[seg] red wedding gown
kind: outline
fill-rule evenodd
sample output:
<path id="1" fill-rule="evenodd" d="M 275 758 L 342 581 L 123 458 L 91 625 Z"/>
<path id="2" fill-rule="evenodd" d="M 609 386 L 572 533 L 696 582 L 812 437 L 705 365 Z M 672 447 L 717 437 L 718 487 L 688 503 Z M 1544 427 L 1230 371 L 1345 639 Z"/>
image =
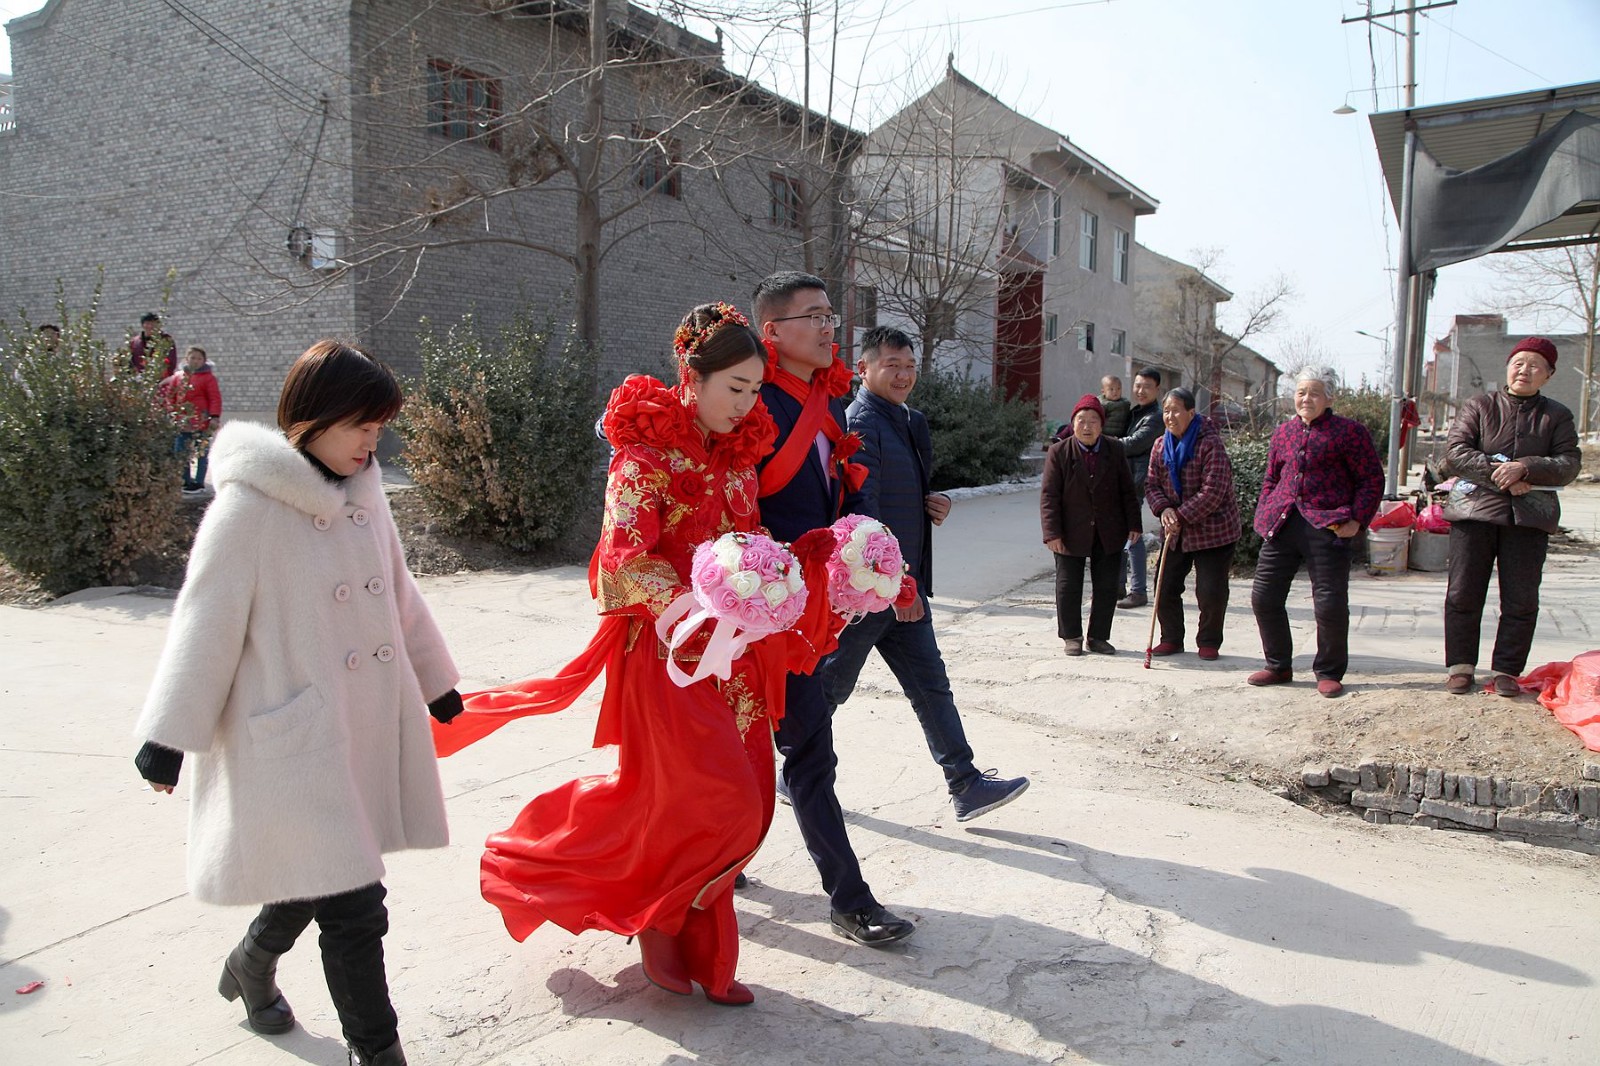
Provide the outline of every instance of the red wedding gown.
<path id="1" fill-rule="evenodd" d="M 597 928 L 631 936 L 649 928 L 676 938 L 691 978 L 719 996 L 732 984 L 739 943 L 732 894 L 733 877 L 756 852 L 771 822 L 774 794 L 772 724 L 781 713 L 785 673 L 810 670 L 838 631 L 827 605 L 824 561 L 833 541 L 825 535 L 796 545 L 811 590 L 805 616 L 795 630 L 759 641 L 737 663 L 729 681 L 709 679 L 681 688 L 667 676 L 664 646 L 654 633 L 655 619 L 686 589 L 694 547 L 726 532 L 758 530 L 755 462 L 771 448 L 776 428 L 760 404 L 729 434 L 703 440 L 677 390 L 637 375 L 613 392 L 603 424 L 613 446 L 601 536 L 590 565 L 590 583 L 603 617 L 599 630 L 584 652 L 553 679 L 534 679 L 466 697 L 466 712 L 433 732 L 440 756 L 455 752 L 514 718 L 560 710 L 574 702 L 603 669 L 607 676 L 595 745 L 617 744 L 620 764 L 611 774 L 578 778 L 532 799 L 509 828 L 490 837 L 481 864 L 482 895 L 501 910 L 508 930 L 519 942 L 547 920 L 575 933 Z"/>

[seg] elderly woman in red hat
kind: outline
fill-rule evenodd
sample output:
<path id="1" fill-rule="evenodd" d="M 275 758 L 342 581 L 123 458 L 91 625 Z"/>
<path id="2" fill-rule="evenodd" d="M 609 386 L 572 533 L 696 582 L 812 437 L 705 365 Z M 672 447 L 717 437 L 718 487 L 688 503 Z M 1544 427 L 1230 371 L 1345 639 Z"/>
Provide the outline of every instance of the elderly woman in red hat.
<path id="1" fill-rule="evenodd" d="M 1122 547 L 1140 535 L 1140 507 L 1121 442 L 1102 433 L 1106 414 L 1100 401 L 1094 395 L 1084 395 L 1072 409 L 1071 434 L 1053 445 L 1048 452 L 1042 481 L 1040 510 L 1044 544 L 1054 553 L 1058 632 L 1070 657 L 1084 654 L 1082 618 L 1082 591 L 1085 566 L 1090 571 L 1092 591 L 1087 645 L 1090 653 L 1115 654 L 1109 639 L 1117 598 Z"/>
<path id="2" fill-rule="evenodd" d="M 1494 692 L 1509 698 L 1521 692 L 1517 682 L 1527 663 L 1539 612 L 1538 592 L 1549 534 L 1557 531 L 1560 509 L 1554 488 L 1571 483 L 1579 472 L 1581 456 L 1571 411 L 1539 391 L 1553 373 L 1559 355 L 1554 344 L 1544 337 L 1529 337 L 1516 344 L 1506 362 L 1506 387 L 1472 397 L 1461 406 L 1448 434 L 1444 470 L 1458 479 L 1444 511 L 1451 523 L 1449 572 L 1444 614 L 1448 692 L 1465 695 L 1474 688 L 1482 617 L 1491 571 L 1499 566 L 1500 618 L 1491 660 Z"/>

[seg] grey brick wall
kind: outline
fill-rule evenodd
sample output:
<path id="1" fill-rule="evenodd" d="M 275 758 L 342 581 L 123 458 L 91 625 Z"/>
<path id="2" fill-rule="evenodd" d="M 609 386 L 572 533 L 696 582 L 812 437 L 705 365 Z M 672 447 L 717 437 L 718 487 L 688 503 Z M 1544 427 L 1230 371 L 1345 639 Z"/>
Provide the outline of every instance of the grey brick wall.
<path id="1" fill-rule="evenodd" d="M 74 307 L 87 305 L 100 267 L 105 273 L 97 330 L 115 345 L 170 291 L 166 325 L 180 346 L 201 344 L 216 362 L 228 412 L 266 414 L 274 408 L 285 368 L 311 341 L 326 335 L 353 336 L 405 373 L 415 372 L 417 323 L 424 315 L 446 324 L 473 307 L 491 329 L 522 309 L 572 316 L 573 269 L 559 257 L 527 247 L 484 243 L 428 251 L 419 264 L 397 257 L 341 277 L 292 260 L 284 241 L 295 223 L 340 235 L 339 255 L 356 259 L 373 224 L 417 210 L 430 194 L 464 178 L 486 187 L 505 182 L 507 155 L 430 134 L 424 127 L 426 63 L 434 57 L 502 78 L 505 110 L 512 113 L 542 95 L 552 77 L 569 80 L 583 43 L 577 35 L 538 19 L 487 15 L 479 4 L 318 0 L 186 0 L 211 28 L 204 33 L 157 0 L 58 0 L 12 26 L 17 128 L 0 136 L 0 253 L 0 316 L 49 317 L 58 278 Z M 632 370 L 662 371 L 676 322 L 692 304 L 718 298 L 744 304 L 760 276 L 804 263 L 797 234 L 768 224 L 768 171 L 801 164 L 795 127 L 758 108 L 707 114 L 678 133 L 688 165 L 681 201 L 657 194 L 610 225 L 602 279 L 606 385 Z M 573 196 L 556 181 L 496 199 L 428 232 L 428 238 L 503 236 L 564 251 L 572 249 Z M 608 134 L 625 135 L 635 122 L 663 126 L 662 92 L 636 71 L 621 67 L 608 74 Z M 638 194 L 616 149 L 608 160 L 607 212 Z M 579 102 L 569 87 L 539 112 L 554 125 L 577 118 Z"/>
<path id="2" fill-rule="evenodd" d="M 316 117 L 315 94 L 338 91 L 348 52 L 348 18 L 334 0 L 190 0 L 190 8 L 231 37 L 236 51 L 254 57 L 257 69 L 237 59 L 157 0 L 59 0 L 13 26 L 12 53 L 17 92 L 17 128 L 0 138 L 0 211 L 0 316 L 13 317 L 20 308 L 36 320 L 52 317 L 57 278 L 74 308 L 87 306 L 100 268 L 105 281 L 96 330 L 111 344 L 120 344 L 143 311 L 158 309 L 168 290 L 167 327 L 180 346 L 201 344 L 216 362 L 228 411 L 271 409 L 287 364 L 315 337 L 354 330 L 350 286 L 309 296 L 277 314 L 243 313 L 238 306 L 271 291 L 263 272 L 291 270 L 283 242 L 310 163 L 299 145 Z M 312 173 L 308 196 L 312 213 L 327 214 L 349 198 L 348 167 L 320 166 Z M 348 158 L 347 127 L 331 121 L 320 154 Z"/>

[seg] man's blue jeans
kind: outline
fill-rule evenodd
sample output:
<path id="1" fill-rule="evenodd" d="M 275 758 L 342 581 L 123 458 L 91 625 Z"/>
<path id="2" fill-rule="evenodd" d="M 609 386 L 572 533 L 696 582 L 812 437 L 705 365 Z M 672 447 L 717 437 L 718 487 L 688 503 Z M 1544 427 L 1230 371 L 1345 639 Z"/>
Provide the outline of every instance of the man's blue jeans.
<path id="1" fill-rule="evenodd" d="M 980 775 L 973 762 L 973 753 L 967 741 L 933 629 L 930 610 L 918 622 L 899 622 L 892 608 L 869 615 L 844 629 L 839 638 L 839 647 L 818 666 L 828 702 L 835 707 L 849 699 L 870 653 L 875 647 L 898 680 L 921 725 L 930 753 L 943 771 L 951 795 L 961 792 Z"/>
<path id="2" fill-rule="evenodd" d="M 1143 533 L 1139 537 L 1125 546 L 1120 564 L 1119 587 L 1126 588 L 1129 595 L 1147 596 L 1147 548 Z"/>

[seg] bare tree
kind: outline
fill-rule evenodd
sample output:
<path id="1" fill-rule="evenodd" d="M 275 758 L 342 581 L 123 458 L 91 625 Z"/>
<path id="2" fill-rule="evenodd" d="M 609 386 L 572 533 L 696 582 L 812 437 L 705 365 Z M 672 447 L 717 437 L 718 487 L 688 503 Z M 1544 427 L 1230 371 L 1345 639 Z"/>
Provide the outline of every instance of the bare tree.
<path id="1" fill-rule="evenodd" d="M 720 41 L 708 40 L 624 0 L 442 0 L 408 21 L 374 27 L 362 42 L 349 97 L 330 104 L 335 117 L 347 118 L 355 152 L 311 138 L 304 166 L 324 172 L 353 164 L 356 210 L 279 220 L 303 235 L 303 254 L 317 255 L 316 234 L 338 234 L 315 272 L 287 268 L 268 243 L 257 242 L 248 252 L 277 285 L 253 296 L 254 310 L 270 312 L 350 280 L 390 312 L 410 292 L 430 259 L 483 245 L 513 247 L 556 259 L 571 272 L 576 334 L 591 343 L 601 337 L 602 265 L 641 233 L 672 231 L 685 256 L 713 251 L 737 267 L 771 269 L 775 258 L 792 262 L 795 229 L 800 231 L 806 263 L 832 264 L 835 276 L 843 275 L 842 228 L 829 208 L 841 202 L 836 180 L 854 146 L 854 133 L 775 95 L 723 65 Z M 680 19 L 692 10 L 704 18 L 780 22 L 792 6 L 784 0 L 750 0 L 740 3 L 668 4 Z M 735 173 L 762 191 L 781 176 L 794 175 L 793 217 L 755 218 L 767 203 L 726 188 Z M 755 239 L 724 243 L 723 235 L 755 221 L 766 222 Z M 684 196 L 689 180 L 716 186 L 713 195 Z M 459 42 L 444 55 L 440 40 Z"/>
<path id="2" fill-rule="evenodd" d="M 1584 341 L 1578 433 L 1589 434 L 1592 424 L 1594 360 L 1596 332 L 1600 325 L 1600 242 L 1542 251 L 1492 256 L 1487 262 L 1500 281 L 1497 311 L 1531 318 L 1538 329 L 1556 330 L 1577 323 Z"/>
<path id="3" fill-rule="evenodd" d="M 1192 263 L 1185 263 L 1159 297 L 1158 327 L 1169 350 L 1192 380 L 1204 391 L 1207 408 L 1219 403 L 1225 359 L 1252 337 L 1274 330 L 1295 293 L 1291 282 L 1282 274 L 1273 277 L 1255 291 L 1243 297 L 1233 297 L 1214 277 L 1223 255 L 1219 249 L 1211 248 L 1192 251 Z M 1219 313 L 1218 304 L 1226 302 L 1228 310 Z"/>

